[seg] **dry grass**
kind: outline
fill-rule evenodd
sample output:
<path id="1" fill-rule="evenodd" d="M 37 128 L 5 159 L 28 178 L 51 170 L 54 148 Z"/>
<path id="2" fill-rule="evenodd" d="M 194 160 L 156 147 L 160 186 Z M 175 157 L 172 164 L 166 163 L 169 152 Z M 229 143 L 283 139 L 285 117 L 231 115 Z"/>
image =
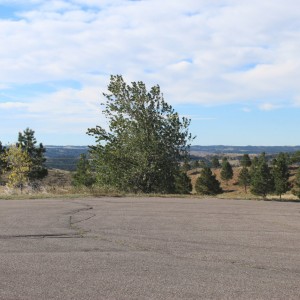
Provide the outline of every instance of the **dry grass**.
<path id="1" fill-rule="evenodd" d="M 25 188 L 22 194 L 19 189 L 9 189 L 3 186 L 0 186 L 0 199 L 32 199 L 55 198 L 62 198 L 97 197 L 109 196 L 114 197 L 134 196 L 135 197 L 146 196 L 143 194 L 126 194 L 109 187 L 95 187 L 91 188 L 83 187 L 73 187 L 71 184 L 71 173 L 67 171 L 57 170 L 49 170 L 49 175 L 43 180 L 39 189 L 34 191 L 30 188 Z M 228 184 L 221 180 L 220 175 L 220 169 L 212 169 L 212 172 L 216 175 L 217 179 L 221 182 L 221 186 L 224 191 L 224 193 L 213 197 L 224 199 L 245 199 L 261 200 L 261 198 L 251 194 L 249 190 L 245 193 L 244 188 L 238 185 L 238 177 L 241 167 L 233 167 L 234 176 L 228 183 Z M 267 200 L 274 201 L 299 201 L 297 197 L 290 192 L 282 195 L 282 199 L 275 195 L 268 195 Z M 149 197 L 169 197 L 188 198 L 192 197 L 203 198 L 208 198 L 205 196 L 197 195 L 194 189 L 191 195 L 148 194 Z M 200 175 L 200 168 L 188 172 L 194 188 L 197 177 Z M 291 168 L 291 181 L 294 179 L 297 168 Z"/>

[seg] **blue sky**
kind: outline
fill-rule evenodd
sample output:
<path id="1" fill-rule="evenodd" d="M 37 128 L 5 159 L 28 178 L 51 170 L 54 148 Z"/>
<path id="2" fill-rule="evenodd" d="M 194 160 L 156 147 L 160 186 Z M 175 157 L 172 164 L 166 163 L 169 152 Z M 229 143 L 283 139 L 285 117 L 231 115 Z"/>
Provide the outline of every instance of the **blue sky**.
<path id="1" fill-rule="evenodd" d="M 192 144 L 207 145 L 299 145 L 300 107 L 300 2 L 296 0 L 251 0 L 197 0 L 175 1 L 142 0 L 138 1 L 120 0 L 0 0 L 0 141 L 5 144 L 15 142 L 19 131 L 28 127 L 35 130 L 38 141 L 48 145 L 82 145 L 93 144 L 93 139 L 85 134 L 87 128 L 98 125 L 106 126 L 100 108 L 102 93 L 106 91 L 110 74 L 121 74 L 127 82 L 143 80 L 148 87 L 159 84 L 166 100 L 182 115 L 192 118 L 191 131 L 197 137 Z"/>

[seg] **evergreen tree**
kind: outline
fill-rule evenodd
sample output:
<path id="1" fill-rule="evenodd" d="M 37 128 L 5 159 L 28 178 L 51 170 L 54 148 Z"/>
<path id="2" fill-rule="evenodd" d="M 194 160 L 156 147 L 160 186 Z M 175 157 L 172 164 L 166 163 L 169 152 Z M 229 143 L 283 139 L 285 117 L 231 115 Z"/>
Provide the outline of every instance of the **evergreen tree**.
<path id="1" fill-rule="evenodd" d="M 220 168 L 221 164 L 220 166 L 219 160 L 217 156 L 214 156 L 211 161 L 211 164 L 213 168 Z"/>
<path id="2" fill-rule="evenodd" d="M 8 182 L 7 185 L 13 188 L 20 188 L 21 192 L 26 184 L 29 182 L 29 174 L 32 164 L 30 157 L 27 152 L 22 150 L 21 146 L 15 146 L 13 145 L 8 148 L 2 156 L 2 158 L 7 166 L 8 177 L 7 175 Z"/>
<path id="3" fill-rule="evenodd" d="M 287 192 L 290 188 L 289 181 L 288 182 L 289 178 L 288 157 L 283 153 L 279 153 L 275 159 L 273 160 L 272 173 L 274 180 L 274 185 L 275 191 L 274 189 L 275 194 L 280 196 L 280 200 L 281 199 L 281 195 Z"/>
<path id="4" fill-rule="evenodd" d="M 206 161 L 205 160 L 201 160 L 199 161 L 200 167 L 200 168 L 204 168 L 208 166 Z"/>
<path id="5" fill-rule="evenodd" d="M 182 167 L 182 171 L 185 172 L 189 172 L 187 171 L 191 170 L 191 165 L 189 161 L 187 160 L 186 159 L 183 163 Z"/>
<path id="6" fill-rule="evenodd" d="M 41 142 L 38 147 L 36 144 L 38 144 L 34 135 L 34 131 L 28 128 L 26 128 L 23 132 L 19 132 L 18 141 L 17 145 L 21 147 L 23 151 L 27 152 L 30 158 L 32 163 L 31 165 L 31 169 L 29 173 L 29 177 L 30 181 L 40 180 L 47 176 L 48 175 L 48 171 L 45 165 L 46 159 L 44 155 L 46 151 L 46 150 Z"/>
<path id="7" fill-rule="evenodd" d="M 239 184 L 239 185 L 243 186 L 245 190 L 246 194 L 247 192 L 247 186 L 249 186 L 251 182 L 251 178 L 248 168 L 245 166 L 244 165 L 239 174 L 238 180 Z"/>
<path id="8" fill-rule="evenodd" d="M 249 156 L 249 154 L 244 154 L 242 158 L 240 163 L 242 167 L 250 167 L 251 165 L 251 160 Z"/>
<path id="9" fill-rule="evenodd" d="M 72 179 L 72 184 L 75 186 L 85 186 L 89 187 L 93 185 L 95 182 L 95 177 L 91 169 L 91 166 L 89 161 L 87 158 L 86 154 L 81 154 L 77 166 L 76 172 L 73 174 Z"/>
<path id="10" fill-rule="evenodd" d="M 228 184 L 228 181 L 233 178 L 233 170 L 231 165 L 227 159 L 224 159 L 222 163 L 221 175 L 221 179 L 227 182 L 225 183 Z"/>
<path id="11" fill-rule="evenodd" d="M 200 175 L 197 179 L 196 181 L 195 188 L 197 193 L 203 195 L 215 195 L 223 192 L 220 186 L 220 182 L 216 179 L 216 176 L 212 174 L 212 172 L 210 168 L 206 166 L 201 170 Z"/>
<path id="12" fill-rule="evenodd" d="M 194 160 L 193 164 L 193 168 L 196 169 L 200 168 L 200 164 L 199 160 Z"/>
<path id="13" fill-rule="evenodd" d="M 170 105 L 165 102 L 158 85 L 153 87 L 148 92 L 143 82 L 134 82 L 130 85 L 126 84 L 121 76 L 112 76 L 108 88 L 109 93 L 104 95 L 106 99 L 103 112 L 109 123 L 109 130 L 97 126 L 88 130 L 88 134 L 96 138 L 97 145 L 90 147 L 96 170 L 98 184 L 111 186 L 120 190 L 127 191 L 151 193 L 175 193 L 175 181 L 180 172 L 180 163 L 189 158 L 189 143 L 193 138 L 188 130 L 190 120 L 179 116 Z"/>
<path id="14" fill-rule="evenodd" d="M 270 171 L 270 169 L 267 163 L 266 158 L 264 153 L 262 153 L 256 163 L 251 165 L 254 167 L 251 170 L 251 192 L 255 195 L 261 196 L 266 199 L 267 194 L 272 193 L 274 190 L 274 182 L 273 177 Z"/>
<path id="15" fill-rule="evenodd" d="M 292 193 L 300 199 L 300 166 L 297 171 L 295 179 L 293 183 L 293 188 Z"/>
<path id="16" fill-rule="evenodd" d="M 192 185 L 190 177 L 184 172 L 181 172 L 176 176 L 175 181 L 175 193 L 178 194 L 189 194 L 192 190 Z"/>

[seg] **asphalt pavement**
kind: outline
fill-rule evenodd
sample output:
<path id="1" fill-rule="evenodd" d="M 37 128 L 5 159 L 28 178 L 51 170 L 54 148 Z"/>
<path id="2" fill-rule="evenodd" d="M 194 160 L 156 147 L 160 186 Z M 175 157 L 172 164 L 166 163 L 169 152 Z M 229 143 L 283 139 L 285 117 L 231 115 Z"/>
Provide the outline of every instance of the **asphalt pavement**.
<path id="1" fill-rule="evenodd" d="M 210 199 L 170 198 L 109 198 L 26 200 L 0 200 L 0 299 L 10 300 L 23 299 L 37 300 L 50 299 L 242 299 L 300 299 L 300 203 Z"/>

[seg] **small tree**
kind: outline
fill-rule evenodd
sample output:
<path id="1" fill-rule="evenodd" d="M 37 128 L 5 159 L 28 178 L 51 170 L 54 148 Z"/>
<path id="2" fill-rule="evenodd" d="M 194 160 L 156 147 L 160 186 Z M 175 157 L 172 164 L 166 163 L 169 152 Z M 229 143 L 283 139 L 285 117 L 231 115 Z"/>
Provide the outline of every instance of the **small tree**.
<path id="1" fill-rule="evenodd" d="M 243 186 L 245 191 L 246 194 L 247 192 L 247 188 L 250 184 L 251 182 L 251 178 L 248 168 L 245 166 L 244 165 L 241 171 L 240 171 L 238 179 L 239 185 Z"/>
<path id="2" fill-rule="evenodd" d="M 36 144 L 38 144 L 34 135 L 36 133 L 32 130 L 28 128 L 26 128 L 23 132 L 19 132 L 18 141 L 17 145 L 21 147 L 23 151 L 27 152 L 31 160 L 32 164 L 31 169 L 29 173 L 29 177 L 30 181 L 40 180 L 47 176 L 48 172 L 48 171 L 45 165 L 46 159 L 44 155 L 46 151 L 46 150 L 41 142 L 38 147 Z"/>
<path id="3" fill-rule="evenodd" d="M 281 195 L 285 193 L 290 189 L 289 181 L 289 176 L 288 159 L 284 153 L 279 153 L 275 159 L 273 160 L 272 169 L 272 173 L 274 180 L 274 188 L 275 194 L 280 196 L 280 200 L 281 199 Z"/>
<path id="4" fill-rule="evenodd" d="M 251 165 L 251 160 L 249 156 L 249 154 L 244 154 L 240 162 L 241 166 L 244 167 L 250 167 Z"/>
<path id="5" fill-rule="evenodd" d="M 77 166 L 76 172 L 73 174 L 72 179 L 72 184 L 75 186 L 88 186 L 86 187 L 92 186 L 95 182 L 95 177 L 91 169 L 91 166 L 89 161 L 87 158 L 86 154 L 81 154 Z"/>
<path id="6" fill-rule="evenodd" d="M 175 193 L 178 194 L 189 194 L 192 190 L 192 185 L 190 177 L 184 172 L 180 172 L 178 176 L 176 176 L 175 181 Z"/>
<path id="7" fill-rule="evenodd" d="M 199 160 L 194 160 L 193 164 L 193 168 L 196 169 L 200 168 L 200 164 Z"/>
<path id="8" fill-rule="evenodd" d="M 185 172 L 189 172 L 187 171 L 191 170 L 191 165 L 189 161 L 187 160 L 186 159 L 183 163 L 182 167 L 182 171 Z"/>
<path id="9" fill-rule="evenodd" d="M 233 170 L 231 165 L 228 161 L 227 159 L 225 160 L 223 160 L 222 165 L 221 174 L 220 172 L 221 176 L 221 179 L 225 181 L 226 181 L 227 186 L 228 185 L 228 181 L 233 178 Z"/>
<path id="10" fill-rule="evenodd" d="M 23 187 L 29 182 L 29 175 L 32 164 L 31 160 L 27 152 L 22 150 L 21 146 L 14 146 L 14 145 L 9 147 L 3 155 L 3 159 L 7 166 L 8 172 L 8 178 L 7 176 L 8 181 L 7 186 L 14 188 L 20 188 L 21 192 L 23 191 Z"/>
<path id="11" fill-rule="evenodd" d="M 274 190 L 274 181 L 265 157 L 265 153 L 262 153 L 259 158 L 255 164 L 254 166 L 252 163 L 251 174 L 251 192 L 255 195 L 261 196 L 266 199 L 267 194 L 272 193 Z"/>
<path id="12" fill-rule="evenodd" d="M 297 171 L 295 179 L 293 183 L 293 188 L 292 193 L 300 199 L 300 166 Z"/>
<path id="13" fill-rule="evenodd" d="M 220 182 L 216 179 L 216 176 L 212 174 L 212 172 L 210 168 L 206 166 L 201 170 L 200 175 L 197 179 L 196 181 L 195 188 L 197 193 L 203 195 L 214 195 L 222 193 L 222 190 L 220 186 Z"/>
<path id="14" fill-rule="evenodd" d="M 220 164 L 219 160 L 217 156 L 214 156 L 211 161 L 211 164 L 213 168 L 220 168 L 221 165 Z"/>

